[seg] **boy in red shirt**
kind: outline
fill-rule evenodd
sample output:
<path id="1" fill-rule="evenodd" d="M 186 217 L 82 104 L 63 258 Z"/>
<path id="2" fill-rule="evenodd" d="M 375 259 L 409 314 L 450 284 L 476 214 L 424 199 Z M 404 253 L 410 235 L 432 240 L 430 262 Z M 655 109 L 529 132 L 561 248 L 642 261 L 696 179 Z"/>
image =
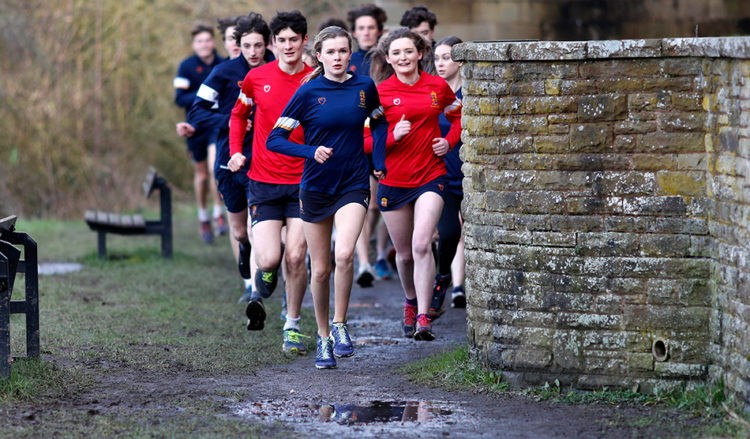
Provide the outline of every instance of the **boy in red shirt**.
<path id="1" fill-rule="evenodd" d="M 230 159 L 227 166 L 234 172 L 239 171 L 246 161 L 251 160 L 248 173 L 250 198 L 249 202 L 254 243 L 255 257 L 258 268 L 254 283 L 260 295 L 252 297 L 246 308 L 249 330 L 263 330 L 266 315 L 262 300 L 270 296 L 276 287 L 282 254 L 281 227 L 286 226 L 284 259 L 287 267 L 286 278 L 287 312 L 284 334 L 283 351 L 305 355 L 307 350 L 300 339 L 299 322 L 301 305 L 307 285 L 306 244 L 299 212 L 299 185 L 303 168 L 303 159 L 272 152 L 267 149 L 266 140 L 288 101 L 312 69 L 302 62 L 303 48 L 307 41 L 307 21 L 299 11 L 278 13 L 269 23 L 279 59 L 250 71 L 242 82 L 241 91 L 230 118 Z M 242 143 L 250 114 L 255 110 L 252 158 L 242 154 Z M 300 143 L 303 139 L 299 130 L 290 137 Z"/>

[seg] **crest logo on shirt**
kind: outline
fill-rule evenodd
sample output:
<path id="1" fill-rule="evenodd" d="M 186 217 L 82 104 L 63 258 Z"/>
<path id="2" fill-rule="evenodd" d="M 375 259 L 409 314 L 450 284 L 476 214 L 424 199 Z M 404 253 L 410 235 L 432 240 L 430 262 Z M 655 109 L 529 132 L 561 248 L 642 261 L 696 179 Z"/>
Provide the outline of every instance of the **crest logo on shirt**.
<path id="1" fill-rule="evenodd" d="M 196 70 L 199 74 L 203 72 L 203 66 L 198 66 L 197 65 Z"/>
<path id="2" fill-rule="evenodd" d="M 388 199 L 386 197 L 382 197 L 380 201 L 380 202 L 381 207 L 385 207 L 384 208 L 388 206 Z"/>
<path id="3" fill-rule="evenodd" d="M 439 107 L 438 100 L 437 92 L 433 91 L 430 93 L 431 103 L 431 107 L 435 108 Z"/>
<path id="4" fill-rule="evenodd" d="M 324 97 L 319 97 L 318 100 L 317 100 L 320 105 L 324 105 L 326 102 L 326 98 Z"/>
<path id="5" fill-rule="evenodd" d="M 359 108 L 366 108 L 366 95 L 364 90 L 360 90 L 359 93 L 360 102 L 359 103 Z"/>
<path id="6" fill-rule="evenodd" d="M 263 87 L 264 92 L 268 93 L 269 91 L 270 93 L 271 87 L 271 86 L 267 84 Z"/>
<path id="7" fill-rule="evenodd" d="M 395 98 L 393 101 L 393 104 L 396 105 L 400 105 L 401 101 L 399 98 Z"/>

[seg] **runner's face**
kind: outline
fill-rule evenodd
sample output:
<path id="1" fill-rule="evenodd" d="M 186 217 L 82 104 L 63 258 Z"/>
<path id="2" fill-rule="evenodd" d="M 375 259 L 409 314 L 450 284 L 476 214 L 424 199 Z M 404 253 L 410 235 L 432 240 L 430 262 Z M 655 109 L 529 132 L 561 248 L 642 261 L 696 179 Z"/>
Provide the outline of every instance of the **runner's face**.
<path id="1" fill-rule="evenodd" d="M 343 78 L 346 74 L 346 70 L 351 56 L 351 52 L 348 38 L 344 36 L 330 38 L 322 42 L 321 51 L 316 54 L 318 60 L 324 67 L 324 74 L 326 78 L 334 80 Z"/>
<path id="2" fill-rule="evenodd" d="M 265 42 L 261 34 L 253 32 L 242 36 L 240 40 L 240 47 L 243 56 L 251 67 L 256 67 L 264 62 L 264 57 L 266 49 Z"/>
<path id="3" fill-rule="evenodd" d="M 428 43 L 428 44 L 432 44 L 433 39 L 434 35 L 434 30 L 431 29 L 427 21 L 423 21 L 417 27 L 410 29 L 415 32 L 424 38 Z"/>
<path id="4" fill-rule="evenodd" d="M 404 75 L 412 74 L 418 70 L 418 64 L 423 55 L 417 49 L 413 41 L 409 38 L 399 38 L 390 43 L 386 57 L 386 61 L 393 67 L 395 72 Z"/>
<path id="5" fill-rule="evenodd" d="M 376 44 L 380 33 L 378 30 L 377 22 L 372 16 L 363 16 L 356 19 L 355 24 L 355 28 L 353 34 L 354 38 L 357 39 L 359 49 L 368 50 Z"/>
<path id="6" fill-rule="evenodd" d="M 458 73 L 461 64 L 453 61 L 451 57 L 451 46 L 445 45 L 438 45 L 435 49 L 434 53 L 436 70 L 439 76 L 448 81 L 454 79 Z"/>
<path id="7" fill-rule="evenodd" d="M 307 36 L 303 36 L 295 32 L 289 28 L 286 28 L 274 36 L 274 41 L 278 55 L 279 61 L 289 65 L 293 65 L 300 62 L 304 46 L 307 41 Z"/>
<path id="8" fill-rule="evenodd" d="M 200 58 L 206 58 L 212 55 L 215 47 L 213 36 L 208 32 L 200 32 L 193 37 L 192 42 L 192 48 L 196 55 Z"/>
<path id="9" fill-rule="evenodd" d="M 241 55 L 241 51 L 235 40 L 233 35 L 235 28 L 234 26 L 229 26 L 225 31 L 223 40 L 225 49 L 231 60 Z"/>

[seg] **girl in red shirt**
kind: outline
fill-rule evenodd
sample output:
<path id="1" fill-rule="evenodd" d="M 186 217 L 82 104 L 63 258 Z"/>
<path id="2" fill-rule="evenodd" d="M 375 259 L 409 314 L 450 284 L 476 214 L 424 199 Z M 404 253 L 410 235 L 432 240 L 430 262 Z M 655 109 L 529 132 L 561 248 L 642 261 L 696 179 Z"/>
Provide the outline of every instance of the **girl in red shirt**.
<path id="1" fill-rule="evenodd" d="M 395 73 L 377 86 L 389 126 L 389 133 L 385 148 L 375 146 L 373 153 L 375 173 L 379 180 L 377 201 L 397 252 L 396 259 L 399 275 L 405 295 L 404 320 L 404 335 L 419 340 L 434 340 L 429 312 L 436 266 L 431 251 L 432 237 L 444 205 L 443 195 L 447 186 L 446 169 L 443 157 L 460 139 L 460 120 L 461 104 L 444 79 L 421 71 L 420 62 L 427 49 L 427 43 L 422 37 L 406 28 L 400 28 L 390 33 L 380 44 L 388 65 Z M 451 124 L 449 132 L 442 137 L 439 125 L 439 114 L 444 114 Z"/>

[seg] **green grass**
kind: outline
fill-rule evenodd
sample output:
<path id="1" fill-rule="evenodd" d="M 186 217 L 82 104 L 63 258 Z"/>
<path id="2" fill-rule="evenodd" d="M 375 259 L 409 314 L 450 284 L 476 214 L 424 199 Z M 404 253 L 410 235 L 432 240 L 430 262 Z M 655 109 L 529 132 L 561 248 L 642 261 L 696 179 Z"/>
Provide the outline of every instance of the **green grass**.
<path id="1" fill-rule="evenodd" d="M 469 390 L 477 392 L 500 393 L 507 391 L 509 387 L 507 382 L 502 380 L 502 374 L 484 369 L 471 360 L 467 347 L 462 347 L 405 365 L 403 370 L 413 382 L 425 385 L 434 385 L 447 390 Z"/>
<path id="2" fill-rule="evenodd" d="M 715 385 L 700 385 L 687 388 L 681 387 L 665 393 L 646 394 L 624 389 L 612 389 L 604 388 L 592 391 L 586 391 L 564 388 L 559 381 L 512 392 L 508 383 L 504 381 L 501 373 L 484 368 L 471 358 L 468 347 L 464 346 L 405 365 L 403 371 L 413 382 L 453 391 L 459 390 L 486 393 L 498 396 L 511 393 L 527 395 L 537 400 L 563 404 L 603 404 L 616 406 L 627 405 L 659 408 L 664 414 L 673 410 L 675 416 L 694 420 L 696 427 L 686 427 L 682 433 L 688 432 L 692 435 L 703 436 L 742 438 L 750 436 L 750 421 L 748 414 L 742 415 L 740 409 L 734 409 L 725 402 L 723 383 Z M 625 420 L 631 428 L 636 421 L 637 426 L 646 428 L 653 425 L 663 425 L 662 414 L 657 413 L 636 420 L 630 419 Z"/>
<path id="3" fill-rule="evenodd" d="M 258 436 L 260 431 L 246 420 L 216 416 L 226 412 L 224 389 L 182 402 L 178 392 L 163 402 L 167 410 L 156 410 L 151 406 L 107 410 L 103 413 L 88 413 L 65 405 L 80 395 L 87 395 L 110 374 L 138 377 L 194 377 L 201 379 L 250 376 L 260 368 L 289 361 L 281 352 L 280 292 L 266 302 L 268 317 L 264 332 L 250 332 L 245 329 L 244 306 L 235 304 L 242 292 L 242 284 L 226 237 L 219 237 L 213 245 L 204 245 L 199 238 L 193 210 L 179 205 L 174 208 L 174 258 L 168 261 L 161 257 L 159 236 L 127 237 L 108 235 L 108 260 L 96 258 L 96 235 L 81 221 L 19 220 L 15 229 L 30 234 L 37 243 L 40 262 L 78 262 L 84 265 L 82 270 L 64 275 L 40 276 L 40 316 L 41 360 L 20 358 L 13 363 L 11 379 L 0 381 L 0 413 L 15 413 L 3 434 L 11 430 L 13 437 L 36 437 L 54 435 L 63 430 L 71 436 L 171 437 L 175 436 L 208 437 Z M 11 349 L 14 356 L 25 356 L 24 316 L 15 314 L 11 316 Z M 24 277 L 19 274 L 13 293 L 13 300 L 23 297 Z M 34 423 L 18 421 L 18 410 L 36 413 Z M 312 332 L 313 318 L 303 310 L 302 331 Z M 242 397 L 237 393 L 231 400 L 236 401 Z"/>

